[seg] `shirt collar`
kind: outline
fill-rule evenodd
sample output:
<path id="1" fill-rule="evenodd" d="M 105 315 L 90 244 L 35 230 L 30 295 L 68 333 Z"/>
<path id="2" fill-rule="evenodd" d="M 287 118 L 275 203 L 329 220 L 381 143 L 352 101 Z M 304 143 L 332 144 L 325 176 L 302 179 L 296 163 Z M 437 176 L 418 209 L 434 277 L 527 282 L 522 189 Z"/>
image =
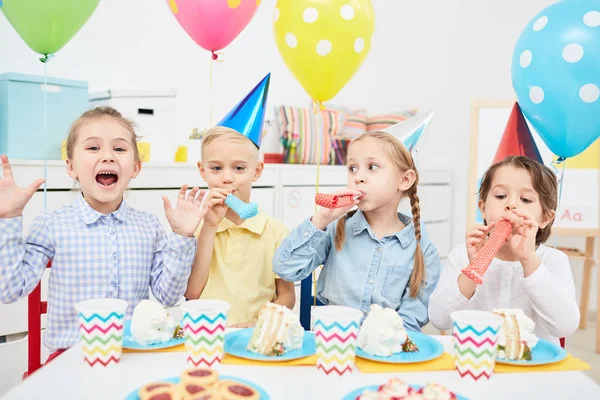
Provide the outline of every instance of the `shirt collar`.
<path id="1" fill-rule="evenodd" d="M 236 225 L 232 222 L 226 218 L 222 220 L 217 229 L 217 232 L 222 232 L 232 227 L 238 227 L 259 235 L 263 233 L 267 220 L 267 215 L 261 212 L 260 212 L 255 216 L 245 220 L 240 225 Z"/>
<path id="2" fill-rule="evenodd" d="M 84 223 L 89 225 L 94 223 L 104 215 L 92 208 L 88 202 L 84 198 L 82 192 L 75 198 L 75 208 L 79 213 Z M 123 200 L 117 210 L 107 215 L 113 215 L 117 219 L 123 222 L 126 221 L 129 212 L 129 208 Z"/>
<path id="3" fill-rule="evenodd" d="M 405 248 L 409 246 L 413 239 L 415 239 L 414 225 L 412 219 L 412 217 L 398 212 L 398 217 L 405 226 L 405 228 L 397 232 L 393 235 L 398 239 L 402 247 Z M 351 218 L 352 222 L 352 229 L 355 236 L 361 233 L 362 231 L 367 230 L 369 234 L 372 238 L 376 238 L 371 229 L 362 211 L 358 210 Z"/>

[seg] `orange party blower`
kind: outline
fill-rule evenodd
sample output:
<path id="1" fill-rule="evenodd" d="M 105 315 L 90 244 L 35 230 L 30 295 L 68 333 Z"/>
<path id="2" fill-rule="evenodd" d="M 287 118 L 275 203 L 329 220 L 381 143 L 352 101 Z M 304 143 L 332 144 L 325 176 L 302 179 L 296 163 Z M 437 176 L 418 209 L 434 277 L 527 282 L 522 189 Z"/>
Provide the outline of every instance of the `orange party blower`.
<path id="1" fill-rule="evenodd" d="M 322 207 L 329 208 L 340 208 L 347 207 L 353 204 L 354 200 L 352 196 L 344 196 L 342 197 L 335 195 L 330 194 L 318 193 L 315 197 L 316 204 Z"/>
<path id="2" fill-rule="evenodd" d="M 466 267 L 461 271 L 470 279 L 479 284 L 483 284 L 483 276 L 491 263 L 494 257 L 499 250 L 506 242 L 512 230 L 512 224 L 506 220 L 502 220 L 497 222 L 490 236 L 486 241 L 474 260 Z"/>

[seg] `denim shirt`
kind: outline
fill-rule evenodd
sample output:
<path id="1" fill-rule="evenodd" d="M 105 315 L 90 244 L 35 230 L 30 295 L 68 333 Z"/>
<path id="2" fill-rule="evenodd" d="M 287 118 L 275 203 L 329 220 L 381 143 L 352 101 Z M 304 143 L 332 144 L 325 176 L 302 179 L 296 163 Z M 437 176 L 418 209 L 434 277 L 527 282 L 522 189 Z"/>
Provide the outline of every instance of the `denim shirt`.
<path id="1" fill-rule="evenodd" d="M 425 271 L 425 280 L 416 298 L 410 297 L 409 280 L 414 267 L 414 255 L 416 247 L 414 228 L 411 217 L 401 213 L 397 214 L 406 227 L 397 233 L 378 239 L 373 233 L 362 212 L 358 211 L 345 221 L 346 236 L 342 251 L 336 251 L 334 243 L 337 221 L 328 225 L 324 231 L 317 229 L 309 219 L 293 230 L 276 251 L 273 262 L 274 272 L 283 279 L 289 281 L 297 281 L 307 278 L 318 266 L 323 265 L 317 284 L 317 298 L 326 305 L 341 305 L 360 309 L 366 316 L 372 303 L 383 307 L 395 309 L 403 319 L 406 329 L 419 332 L 428 322 L 428 306 L 429 298 L 438 282 L 440 274 L 440 262 L 437 250 L 427 235 L 425 228 L 421 223 L 421 247 L 424 255 Z"/>

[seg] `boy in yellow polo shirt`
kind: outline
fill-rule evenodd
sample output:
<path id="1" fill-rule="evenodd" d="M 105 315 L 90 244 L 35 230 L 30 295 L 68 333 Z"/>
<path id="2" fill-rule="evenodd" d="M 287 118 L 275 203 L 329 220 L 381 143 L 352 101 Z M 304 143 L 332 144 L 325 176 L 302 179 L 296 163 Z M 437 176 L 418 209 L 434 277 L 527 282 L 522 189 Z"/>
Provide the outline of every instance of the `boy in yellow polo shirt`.
<path id="1" fill-rule="evenodd" d="M 247 137 L 230 128 L 218 126 L 208 131 L 202 141 L 202 160 L 198 164 L 201 176 L 208 185 L 209 191 L 204 201 L 205 208 L 209 203 L 213 207 L 205 216 L 202 224 L 197 233 L 197 252 L 185 295 L 186 299 L 218 299 L 228 301 L 231 305 L 228 317 L 228 325 L 236 327 L 253 326 L 257 319 L 260 308 L 267 302 L 271 301 L 292 308 L 295 303 L 294 284 L 277 278 L 273 272 L 272 263 L 274 252 L 290 231 L 283 223 L 261 212 L 254 217 L 243 220 L 223 203 L 229 193 L 249 203 L 252 184 L 258 180 L 262 173 L 264 165 L 259 159 L 258 145 Z"/>

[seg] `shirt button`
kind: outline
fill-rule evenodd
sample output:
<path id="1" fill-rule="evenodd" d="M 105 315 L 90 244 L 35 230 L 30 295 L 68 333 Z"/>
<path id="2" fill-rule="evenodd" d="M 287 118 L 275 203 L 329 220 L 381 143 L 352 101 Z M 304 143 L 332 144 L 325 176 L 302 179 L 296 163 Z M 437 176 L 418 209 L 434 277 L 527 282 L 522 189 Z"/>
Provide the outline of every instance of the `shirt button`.
<path id="1" fill-rule="evenodd" d="M 117 254 L 113 254 L 113 256 L 112 257 L 115 262 L 117 259 Z"/>
<path id="2" fill-rule="evenodd" d="M 306 231 L 304 231 L 303 236 L 306 237 L 308 236 L 308 232 Z"/>
<path id="3" fill-rule="evenodd" d="M 236 243 L 232 241 L 230 244 L 232 245 L 230 246 L 234 246 L 235 244 Z"/>
<path id="4" fill-rule="evenodd" d="M 367 312 L 363 312 L 363 315 L 366 316 L 367 314 Z"/>
<path id="5" fill-rule="evenodd" d="M 378 247 L 377 250 L 379 252 L 383 251 L 382 250 L 382 247 Z"/>
<path id="6" fill-rule="evenodd" d="M 110 228 L 109 230 L 110 234 L 114 234 L 116 232 L 114 228 Z"/>
<path id="7" fill-rule="evenodd" d="M 118 285 L 117 281 L 113 281 L 112 284 L 113 287 L 117 287 L 117 283 Z"/>
<path id="8" fill-rule="evenodd" d="M 373 281 L 372 279 L 368 281 L 369 284 L 373 284 L 374 283 L 374 279 Z"/>

